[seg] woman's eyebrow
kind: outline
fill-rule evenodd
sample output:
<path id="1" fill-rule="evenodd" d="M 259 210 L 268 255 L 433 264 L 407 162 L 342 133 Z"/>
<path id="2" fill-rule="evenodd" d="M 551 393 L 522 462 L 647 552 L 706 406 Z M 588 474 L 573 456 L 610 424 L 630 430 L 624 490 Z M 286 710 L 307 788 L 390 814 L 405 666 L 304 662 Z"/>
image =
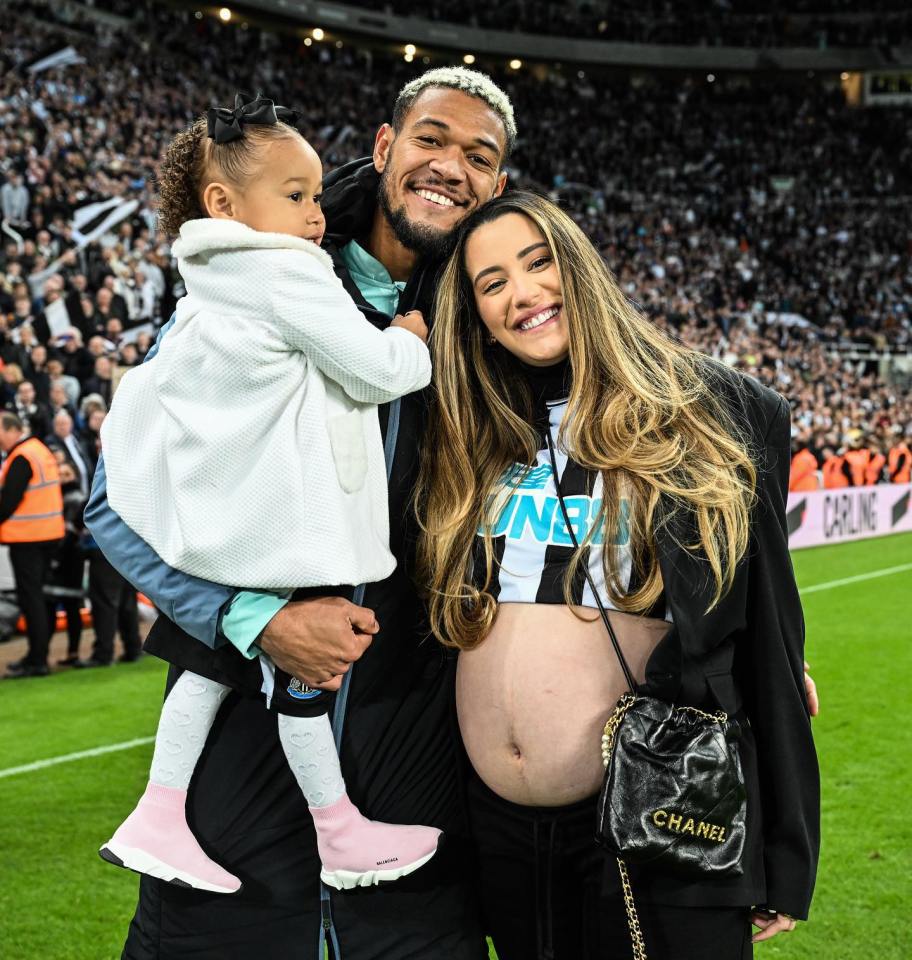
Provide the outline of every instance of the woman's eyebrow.
<path id="1" fill-rule="evenodd" d="M 520 250 L 516 255 L 516 259 L 520 260 L 536 249 L 543 247 L 547 248 L 548 244 L 544 241 L 538 241 Z M 499 265 L 492 265 L 480 271 L 474 279 L 473 285 L 476 285 L 484 277 L 492 273 L 498 272 L 504 269 Z"/>

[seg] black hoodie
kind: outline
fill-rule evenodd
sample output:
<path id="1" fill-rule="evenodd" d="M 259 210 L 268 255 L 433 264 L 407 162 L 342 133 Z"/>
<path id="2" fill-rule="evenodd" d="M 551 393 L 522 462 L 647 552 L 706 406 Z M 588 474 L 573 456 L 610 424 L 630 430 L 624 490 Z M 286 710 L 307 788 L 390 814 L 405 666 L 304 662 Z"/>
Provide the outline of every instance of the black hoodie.
<path id="1" fill-rule="evenodd" d="M 399 404 L 395 451 L 389 469 L 390 545 L 398 566 L 388 580 L 367 585 L 362 604 L 374 610 L 381 630 L 362 658 L 352 667 L 343 728 L 342 756 L 345 776 L 353 796 L 373 818 L 447 826 L 452 833 L 458 808 L 456 786 L 457 748 L 451 713 L 451 657 L 426 631 L 422 605 L 410 577 L 411 515 L 426 402 L 424 392 L 403 397 Z M 337 274 L 367 319 L 382 329 L 393 319 L 366 302 L 341 259 L 340 251 L 350 240 L 363 240 L 369 235 L 376 209 L 380 177 L 370 157 L 351 161 L 324 179 L 323 207 L 328 225 L 323 246 L 333 258 Z M 419 263 L 400 296 L 398 313 L 421 309 L 429 326 L 440 263 Z M 379 407 L 381 429 L 387 442 L 391 404 Z"/>

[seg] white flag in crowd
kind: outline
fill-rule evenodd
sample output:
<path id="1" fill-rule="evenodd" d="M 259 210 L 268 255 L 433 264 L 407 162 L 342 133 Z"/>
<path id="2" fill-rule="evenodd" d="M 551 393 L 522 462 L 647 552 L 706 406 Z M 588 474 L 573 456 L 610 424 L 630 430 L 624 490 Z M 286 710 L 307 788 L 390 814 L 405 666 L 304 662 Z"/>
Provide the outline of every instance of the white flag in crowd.
<path id="1" fill-rule="evenodd" d="M 67 46 L 45 55 L 26 65 L 26 69 L 29 73 L 34 74 L 48 70 L 73 65 L 82 64 L 86 62 L 73 46 Z"/>

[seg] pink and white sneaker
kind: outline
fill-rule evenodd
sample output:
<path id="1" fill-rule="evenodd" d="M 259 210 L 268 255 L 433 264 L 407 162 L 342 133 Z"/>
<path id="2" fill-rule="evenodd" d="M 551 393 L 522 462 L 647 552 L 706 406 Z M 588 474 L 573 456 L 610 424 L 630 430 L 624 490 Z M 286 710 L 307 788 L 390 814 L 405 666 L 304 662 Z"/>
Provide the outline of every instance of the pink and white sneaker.
<path id="1" fill-rule="evenodd" d="M 441 833 L 439 829 L 417 825 L 399 825 L 367 820 L 345 794 L 331 806 L 310 808 L 316 829 L 318 850 L 322 863 L 321 880 L 335 889 L 363 887 L 396 880 L 413 872 L 430 860 L 437 851 Z"/>
<path id="2" fill-rule="evenodd" d="M 107 862 L 181 886 L 218 893 L 234 894 L 242 888 L 241 881 L 209 858 L 204 852 L 187 824 L 185 810 L 187 791 L 149 783 L 136 808 L 121 825 L 110 840 L 99 849 L 99 855 Z"/>

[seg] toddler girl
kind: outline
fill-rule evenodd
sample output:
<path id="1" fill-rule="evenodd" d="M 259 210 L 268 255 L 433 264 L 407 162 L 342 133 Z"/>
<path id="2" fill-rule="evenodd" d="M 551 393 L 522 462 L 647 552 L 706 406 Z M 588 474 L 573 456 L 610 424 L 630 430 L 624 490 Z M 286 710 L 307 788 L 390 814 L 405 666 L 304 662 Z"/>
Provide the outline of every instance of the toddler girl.
<path id="1" fill-rule="evenodd" d="M 122 519 L 172 567 L 216 583 L 289 592 L 291 588 L 363 583 L 387 578 L 396 566 L 389 545 L 386 477 L 377 406 L 428 385 L 431 370 L 423 318 L 415 311 L 380 332 L 363 317 L 334 273 L 331 257 L 319 247 L 326 225 L 319 205 L 322 169 L 316 153 L 293 126 L 294 115 L 268 100 L 237 97 L 235 110 L 216 109 L 173 140 L 163 162 L 160 185 L 162 226 L 171 236 L 180 231 L 173 248 L 187 291 L 155 359 L 126 374 L 102 428 L 109 502 Z M 396 879 L 422 866 L 437 850 L 440 831 L 430 827 L 384 824 L 365 819 L 348 799 L 324 702 L 326 698 L 260 657 L 264 695 L 278 716 L 280 742 L 313 816 L 324 882 L 339 889 Z M 228 687 L 186 670 L 169 693 L 162 711 L 148 785 L 140 803 L 99 852 L 108 861 L 181 885 L 227 894 L 240 889 L 240 880 L 207 857 L 187 825 L 185 803 L 191 776 Z"/>

